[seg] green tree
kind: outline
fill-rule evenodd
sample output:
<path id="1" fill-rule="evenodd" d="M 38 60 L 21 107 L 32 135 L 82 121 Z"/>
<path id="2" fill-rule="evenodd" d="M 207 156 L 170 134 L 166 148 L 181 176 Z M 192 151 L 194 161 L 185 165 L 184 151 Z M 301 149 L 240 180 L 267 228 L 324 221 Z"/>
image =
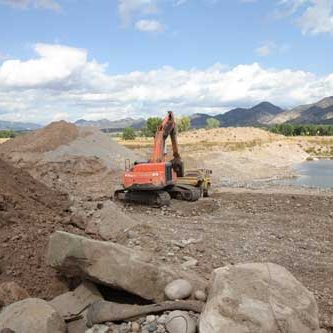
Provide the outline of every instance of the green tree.
<path id="1" fill-rule="evenodd" d="M 154 137 L 158 127 L 161 125 L 163 120 L 161 118 L 157 117 L 151 117 L 147 119 L 146 125 L 142 130 L 142 132 L 143 136 L 150 137 Z"/>
<path id="2" fill-rule="evenodd" d="M 130 127 L 123 129 L 122 138 L 124 140 L 134 140 L 136 138 L 136 134 L 134 129 Z"/>
<path id="3" fill-rule="evenodd" d="M 0 138 L 14 138 L 16 136 L 16 132 L 11 130 L 0 130 Z"/>
<path id="4" fill-rule="evenodd" d="M 279 124 L 272 127 L 270 129 L 271 132 L 284 135 L 287 136 L 326 136 L 333 135 L 333 126 L 331 125 L 315 125 L 311 124 L 305 125 L 280 124 Z"/>
<path id="5" fill-rule="evenodd" d="M 207 125 L 206 126 L 207 129 L 219 128 L 220 126 L 220 121 L 218 119 L 212 118 L 208 118 L 206 121 Z"/>
<path id="6" fill-rule="evenodd" d="M 179 132 L 183 132 L 187 131 L 191 129 L 191 121 L 190 117 L 186 116 L 184 116 L 177 119 L 177 128 Z"/>

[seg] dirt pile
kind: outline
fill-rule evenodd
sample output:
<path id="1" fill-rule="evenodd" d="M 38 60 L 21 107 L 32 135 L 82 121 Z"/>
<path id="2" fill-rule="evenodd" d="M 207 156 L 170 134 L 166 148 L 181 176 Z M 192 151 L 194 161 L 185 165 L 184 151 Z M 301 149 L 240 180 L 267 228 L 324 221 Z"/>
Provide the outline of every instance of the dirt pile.
<path id="1" fill-rule="evenodd" d="M 71 215 L 68 211 L 69 203 L 67 196 L 51 190 L 25 172 L 12 166 L 0 159 L 0 283 L 8 281 L 14 281 L 27 290 L 31 296 L 49 298 L 67 289 L 67 285 L 57 279 L 55 272 L 46 265 L 44 258 L 49 235 L 55 230 L 71 230 L 77 232 L 76 228 L 69 225 Z"/>
<path id="2" fill-rule="evenodd" d="M 124 167 L 125 159 L 135 160 L 139 158 L 137 154 L 113 141 L 109 136 L 93 128 L 78 128 L 72 124 L 62 121 L 51 124 L 43 129 L 14 139 L 0 146 L 0 156 L 5 160 L 24 169 L 35 178 L 53 189 L 64 191 L 77 200 L 82 197 L 84 201 L 88 198 L 111 197 L 116 187 L 120 184 L 121 172 Z"/>
<path id="3" fill-rule="evenodd" d="M 105 163 L 109 169 L 116 170 L 123 169 L 125 159 L 129 159 L 133 161 L 139 158 L 138 154 L 137 154 L 114 141 L 111 137 L 95 128 L 86 127 L 88 128 L 80 128 L 78 138 L 74 141 L 67 145 L 60 146 L 44 155 L 45 161 L 58 161 L 70 157 L 75 157 L 79 156 L 88 158 L 95 157 Z"/>
<path id="4" fill-rule="evenodd" d="M 57 148 L 62 145 L 67 145 L 78 137 L 79 133 L 79 129 L 75 125 L 68 123 L 64 121 L 59 121 L 51 124 L 40 130 L 25 135 L 19 136 L 13 140 L 10 140 L 1 146 L 1 151 L 5 153 L 11 153 L 15 152 L 28 153 L 26 152 L 35 153 L 42 153 L 53 150 Z"/>
<path id="5" fill-rule="evenodd" d="M 179 141 L 183 144 L 194 142 L 215 142 L 219 143 L 228 142 L 236 142 L 263 141 L 267 142 L 277 140 L 283 138 L 283 136 L 271 133 L 265 130 L 260 129 L 251 127 L 241 127 L 235 128 L 229 127 L 231 128 L 220 128 L 208 130 L 204 129 L 195 130 L 186 132 L 180 133 Z"/>

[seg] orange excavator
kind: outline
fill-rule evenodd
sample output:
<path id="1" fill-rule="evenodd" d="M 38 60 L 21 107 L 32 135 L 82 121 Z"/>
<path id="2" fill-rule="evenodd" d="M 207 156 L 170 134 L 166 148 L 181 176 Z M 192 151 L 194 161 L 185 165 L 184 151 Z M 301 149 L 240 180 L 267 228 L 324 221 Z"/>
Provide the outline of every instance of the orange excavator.
<path id="1" fill-rule="evenodd" d="M 183 184 L 177 184 L 177 177 L 184 177 L 184 165 L 179 153 L 177 138 L 177 129 L 175 119 L 173 112 L 169 111 L 162 123 L 157 129 L 154 141 L 154 147 L 150 160 L 143 162 L 135 162 L 131 167 L 129 159 L 125 162 L 125 172 L 123 178 L 123 189 L 115 191 L 115 199 L 128 202 L 135 202 L 159 207 L 170 204 L 171 198 L 189 201 L 197 201 L 200 197 L 200 190 L 194 186 Z M 173 158 L 170 162 L 166 160 L 166 140 L 170 135 L 173 153 Z"/>

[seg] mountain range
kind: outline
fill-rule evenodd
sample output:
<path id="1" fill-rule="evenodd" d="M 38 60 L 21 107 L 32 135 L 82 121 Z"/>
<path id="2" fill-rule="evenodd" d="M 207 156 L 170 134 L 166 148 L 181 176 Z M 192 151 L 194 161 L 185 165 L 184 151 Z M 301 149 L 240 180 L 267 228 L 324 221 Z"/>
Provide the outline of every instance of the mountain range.
<path id="1" fill-rule="evenodd" d="M 214 118 L 220 121 L 220 127 L 255 126 L 268 126 L 285 123 L 296 124 L 329 124 L 333 125 L 333 96 L 329 96 L 313 104 L 301 105 L 289 110 L 285 110 L 269 102 L 263 102 L 250 108 L 235 108 L 223 114 L 211 115 L 201 113 L 197 113 L 190 116 L 192 128 L 204 128 L 207 124 L 207 119 Z M 137 119 L 129 118 L 125 118 L 120 120 L 112 121 L 107 119 L 103 119 L 95 121 L 91 121 L 80 119 L 74 123 L 78 126 L 93 126 L 108 132 L 120 131 L 127 127 L 132 127 L 139 130 L 145 126 L 146 120 L 142 118 Z M 18 131 L 33 130 L 43 127 L 37 124 L 2 121 L 0 119 L 0 130 L 14 130 Z"/>
<path id="2" fill-rule="evenodd" d="M 258 126 L 271 126 L 271 125 L 287 123 L 292 124 L 329 124 L 333 125 L 333 96 L 330 96 L 312 104 L 302 105 L 289 110 L 285 110 L 268 102 L 263 102 L 251 108 L 235 108 L 225 113 L 212 116 L 205 114 L 195 114 L 191 116 L 191 123 L 193 128 L 201 128 L 206 126 L 206 122 L 208 118 L 214 118 L 220 121 L 220 127 L 227 127 Z"/>
<path id="3" fill-rule="evenodd" d="M 18 122 L 4 121 L 0 120 L 0 130 L 5 130 L 22 131 L 26 131 L 35 130 L 41 128 L 42 126 L 38 124 L 30 123 Z"/>
<path id="4" fill-rule="evenodd" d="M 333 125 L 333 96 L 327 97 L 314 104 L 302 105 L 287 111 L 282 112 L 272 119 L 268 124 L 280 124 L 284 123 L 297 124 L 329 124 Z"/>
<path id="5" fill-rule="evenodd" d="M 146 120 L 143 118 L 136 119 L 130 118 L 126 118 L 118 120 L 114 121 L 111 121 L 107 119 L 103 119 L 95 121 L 90 121 L 82 119 L 77 120 L 74 125 L 81 126 L 91 126 L 96 127 L 100 129 L 111 129 L 116 130 L 120 129 L 120 130 L 125 128 L 130 127 L 137 129 L 139 129 L 145 126 Z"/>
<path id="6" fill-rule="evenodd" d="M 283 112 L 283 109 L 268 102 L 263 102 L 251 108 L 236 108 L 229 111 L 223 114 L 219 114 L 214 116 L 210 116 L 205 114 L 195 114 L 191 116 L 191 123 L 193 128 L 201 128 L 206 126 L 206 122 L 208 118 L 213 118 L 217 119 L 222 127 L 239 126 L 256 126 L 265 125 L 274 119 L 274 117 Z"/>

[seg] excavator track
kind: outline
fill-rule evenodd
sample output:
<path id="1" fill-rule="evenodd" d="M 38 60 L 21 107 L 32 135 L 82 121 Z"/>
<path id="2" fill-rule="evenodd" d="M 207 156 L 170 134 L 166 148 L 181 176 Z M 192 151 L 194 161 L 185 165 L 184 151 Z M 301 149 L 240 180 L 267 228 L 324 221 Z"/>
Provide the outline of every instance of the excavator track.
<path id="1" fill-rule="evenodd" d="M 176 185 L 167 190 L 169 191 L 168 192 L 172 198 L 179 200 L 190 201 L 196 201 L 200 199 L 201 193 L 199 188 L 193 186 L 180 184 L 181 185 Z"/>
<path id="2" fill-rule="evenodd" d="M 114 195 L 115 200 L 119 200 L 119 201 L 135 203 L 147 205 L 156 207 L 169 206 L 170 204 L 171 198 L 168 192 L 162 190 L 152 191 L 135 191 L 121 190 L 117 190 Z"/>

